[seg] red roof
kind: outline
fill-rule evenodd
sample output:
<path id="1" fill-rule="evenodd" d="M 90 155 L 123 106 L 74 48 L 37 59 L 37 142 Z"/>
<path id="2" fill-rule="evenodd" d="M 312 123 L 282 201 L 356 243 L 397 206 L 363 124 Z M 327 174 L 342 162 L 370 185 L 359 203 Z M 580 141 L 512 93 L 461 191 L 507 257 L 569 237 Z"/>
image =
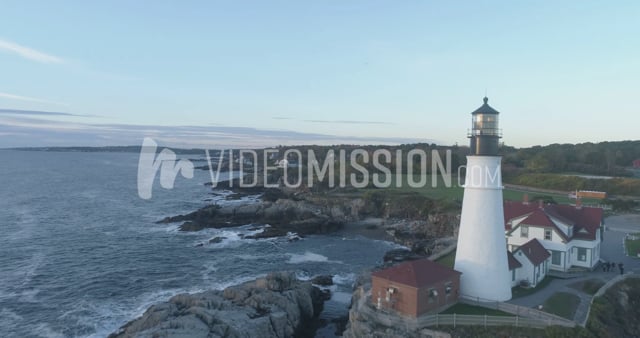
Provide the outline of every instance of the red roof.
<path id="1" fill-rule="evenodd" d="M 504 201 L 505 230 L 512 230 L 511 220 L 521 217 L 527 217 L 520 223 L 532 226 L 547 227 L 553 227 L 566 240 L 570 240 L 555 224 L 551 218 L 555 218 L 567 224 L 574 226 L 573 234 L 573 238 L 595 240 L 597 231 L 601 224 L 603 216 L 603 211 L 601 208 L 585 207 L 577 207 L 569 205 L 550 204 L 542 205 L 535 203 L 527 203 L 508 201 Z M 583 228 L 586 232 L 580 232 Z"/>
<path id="2" fill-rule="evenodd" d="M 506 229 L 509 230 L 511 229 L 510 221 L 514 219 L 525 215 L 532 212 L 537 209 L 539 209 L 538 203 L 525 203 L 521 202 L 505 201 L 504 204 L 504 214 Z"/>
<path id="3" fill-rule="evenodd" d="M 542 245 L 538 240 L 534 238 L 528 242 L 516 249 L 516 252 L 520 251 L 523 252 L 526 257 L 532 262 L 535 267 L 540 264 L 547 259 L 550 255 L 549 253 Z"/>
<path id="4" fill-rule="evenodd" d="M 530 213 L 528 217 L 522 221 L 523 224 L 534 225 L 542 226 L 551 227 L 555 226 L 554 222 L 550 219 L 546 212 L 542 209 L 537 209 Z"/>
<path id="5" fill-rule="evenodd" d="M 421 259 L 402 263 L 382 270 L 373 272 L 372 276 L 386 279 L 395 283 L 402 284 L 416 288 L 420 288 L 431 285 L 437 282 L 458 277 L 461 273 L 457 271 L 440 264 L 433 262 L 428 259 Z"/>
<path id="6" fill-rule="evenodd" d="M 509 271 L 514 270 L 514 269 L 522 267 L 522 265 L 513 255 L 510 251 L 507 251 L 508 261 Z"/>

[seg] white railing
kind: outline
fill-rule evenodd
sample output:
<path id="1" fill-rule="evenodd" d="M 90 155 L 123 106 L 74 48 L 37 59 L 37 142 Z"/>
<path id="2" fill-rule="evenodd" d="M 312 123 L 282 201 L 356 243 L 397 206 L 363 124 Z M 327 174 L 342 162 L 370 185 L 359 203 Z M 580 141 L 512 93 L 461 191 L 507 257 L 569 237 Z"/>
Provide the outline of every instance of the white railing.
<path id="1" fill-rule="evenodd" d="M 471 297 L 462 295 L 459 299 L 459 302 L 501 311 L 509 313 L 519 317 L 524 317 L 530 319 L 542 320 L 551 323 L 548 325 L 559 325 L 569 327 L 574 327 L 576 323 L 565 318 L 552 314 L 527 307 L 520 306 L 513 304 L 502 302 L 488 300 L 477 297 Z"/>
<path id="2" fill-rule="evenodd" d="M 470 325 L 497 326 L 508 326 L 542 328 L 555 325 L 567 327 L 574 327 L 576 323 L 557 316 L 533 309 L 528 308 L 501 302 L 491 302 L 471 301 L 461 298 L 459 302 L 481 306 L 506 312 L 514 315 L 510 316 L 473 315 L 453 314 L 428 314 L 413 318 L 400 315 L 390 310 L 380 309 L 376 309 L 370 301 L 370 293 L 361 295 L 357 305 L 360 315 L 384 326 L 391 327 L 401 326 L 407 328 L 407 330 L 414 330 L 427 327 Z"/>
<path id="3" fill-rule="evenodd" d="M 480 326 L 510 326 L 521 327 L 544 328 L 553 325 L 560 325 L 551 320 L 547 320 L 514 316 L 500 316 L 478 315 L 443 314 L 442 314 L 436 314 L 434 315 L 424 316 L 417 319 L 418 327 L 428 327 L 451 326 L 455 327 L 460 325 L 463 326 L 467 325 Z"/>

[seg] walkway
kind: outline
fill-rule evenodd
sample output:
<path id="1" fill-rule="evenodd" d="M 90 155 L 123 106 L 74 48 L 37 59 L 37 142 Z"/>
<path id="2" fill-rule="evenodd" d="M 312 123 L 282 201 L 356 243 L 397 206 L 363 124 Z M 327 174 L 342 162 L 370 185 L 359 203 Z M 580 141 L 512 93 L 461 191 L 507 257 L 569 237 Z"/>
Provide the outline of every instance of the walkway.
<path id="1" fill-rule="evenodd" d="M 573 320 L 578 323 L 584 323 L 587 318 L 592 296 L 568 285 L 591 279 L 596 279 L 606 282 L 619 275 L 619 271 L 617 267 L 611 272 L 603 272 L 599 267 L 596 271 L 584 273 L 580 277 L 565 279 L 553 279 L 545 288 L 525 297 L 517 298 L 510 301 L 508 303 L 529 307 L 536 307 L 543 304 L 548 298 L 557 292 L 565 292 L 573 294 L 579 297 L 580 301 Z M 606 261 L 624 264 L 625 273 L 633 273 L 640 274 L 640 259 L 629 257 L 625 255 L 623 248 L 623 241 L 627 233 L 640 232 L 640 215 L 623 215 L 609 217 L 604 221 L 608 230 L 604 232 L 603 241 L 601 247 L 601 258 Z"/>

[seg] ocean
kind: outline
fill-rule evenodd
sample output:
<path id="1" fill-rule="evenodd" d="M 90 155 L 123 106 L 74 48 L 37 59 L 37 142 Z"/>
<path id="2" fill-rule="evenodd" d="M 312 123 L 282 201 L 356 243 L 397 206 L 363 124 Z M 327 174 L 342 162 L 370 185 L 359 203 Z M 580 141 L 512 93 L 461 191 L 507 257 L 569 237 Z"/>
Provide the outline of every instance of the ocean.
<path id="1" fill-rule="evenodd" d="M 161 218 L 190 212 L 211 203 L 251 203 L 256 197 L 246 198 L 242 201 L 226 201 L 223 195 L 215 195 L 203 184 L 210 180 L 208 172 L 196 169 L 193 179 L 178 178 L 173 189 L 163 189 L 155 179 L 152 199 L 146 200 L 138 197 L 137 180 L 138 153 L 49 152 L 1 150 L 0 159 L 0 337 L 103 337 L 141 314 L 151 305 L 181 293 L 223 288 L 279 270 L 295 271 L 302 279 L 321 274 L 334 274 L 333 296 L 320 317 L 330 319 L 346 315 L 350 301 L 352 284 L 358 273 L 379 263 L 384 253 L 398 245 L 355 236 L 318 235 L 291 242 L 283 238 L 256 240 L 241 239 L 241 235 L 257 231 L 261 225 L 248 225 L 236 228 L 209 229 L 198 232 L 179 232 L 177 224 L 155 224 Z M 218 243 L 209 243 L 209 239 L 220 236 L 227 238 Z M 185 155 L 181 158 L 195 159 L 195 155 Z"/>

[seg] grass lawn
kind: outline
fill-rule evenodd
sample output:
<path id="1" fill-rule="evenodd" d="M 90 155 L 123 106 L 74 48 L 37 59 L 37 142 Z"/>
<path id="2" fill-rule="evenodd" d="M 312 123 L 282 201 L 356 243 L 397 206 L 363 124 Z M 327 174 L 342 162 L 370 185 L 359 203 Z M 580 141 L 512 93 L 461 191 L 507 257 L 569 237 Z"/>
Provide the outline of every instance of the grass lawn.
<path id="1" fill-rule="evenodd" d="M 626 240 L 625 238 L 625 247 L 627 251 L 627 254 L 632 257 L 638 257 L 638 255 L 637 255 L 640 250 L 640 239 L 632 240 L 627 238 Z M 634 234 L 635 236 L 640 237 L 640 234 Z"/>
<path id="2" fill-rule="evenodd" d="M 581 291 L 590 295 L 594 295 L 598 290 L 601 287 L 605 284 L 602 280 L 596 279 L 590 279 L 588 280 L 582 281 L 574 283 L 569 285 L 570 287 Z"/>
<path id="3" fill-rule="evenodd" d="M 436 260 L 437 263 L 444 265 L 453 269 L 455 261 L 456 250 L 453 250 L 452 252 Z"/>
<path id="4" fill-rule="evenodd" d="M 381 190 L 394 195 L 419 194 L 421 196 L 436 200 L 444 200 L 461 202 L 463 198 L 464 189 L 460 186 L 456 175 L 452 175 L 450 184 L 447 184 L 441 175 L 437 175 L 435 185 L 433 183 L 433 175 L 427 175 L 425 178 L 420 175 L 413 175 L 412 181 L 416 183 L 420 182 L 425 183 L 420 187 L 411 187 L 409 184 L 409 175 L 402 174 L 400 180 L 400 184 L 397 186 L 397 175 L 391 175 L 390 180 L 390 186 Z M 525 194 L 528 194 L 530 200 L 540 197 L 550 197 L 558 203 L 563 204 L 575 203 L 575 200 L 569 199 L 567 195 L 562 194 L 544 193 L 520 190 L 515 190 L 504 188 L 503 195 L 505 200 L 522 201 Z M 353 191 L 341 193 L 344 197 L 358 197 L 370 189 L 354 189 Z M 600 203 L 601 201 L 597 200 L 583 199 L 583 203 Z"/>
<path id="5" fill-rule="evenodd" d="M 442 176 L 437 176 L 435 187 L 433 184 L 433 175 L 427 175 L 426 179 L 426 183 L 423 187 L 415 188 L 410 187 L 408 183 L 408 175 L 403 174 L 401 180 L 401 186 L 396 187 L 396 175 L 392 175 L 392 185 L 388 189 L 389 191 L 402 192 L 416 192 L 428 198 L 437 199 L 458 200 L 462 201 L 464 189 L 460 186 L 456 175 L 452 175 L 450 185 L 445 183 Z M 562 194 L 544 193 L 518 190 L 504 189 L 503 194 L 505 200 L 522 201 L 524 194 L 528 194 L 530 200 L 540 197 L 552 197 L 557 203 L 564 204 L 575 203 L 575 200 L 569 199 L 567 195 Z M 421 179 L 421 175 L 413 175 L 413 182 L 419 182 Z M 594 203 L 600 200 L 589 200 L 583 199 L 583 203 Z"/>
<path id="6" fill-rule="evenodd" d="M 433 184 L 433 175 L 427 175 L 425 179 L 420 175 L 413 175 L 412 181 L 416 183 L 426 179 L 424 186 L 415 188 L 410 186 L 408 182 L 410 176 L 403 174 L 401 180 L 400 186 L 396 185 L 397 176 L 392 174 L 392 185 L 386 190 L 398 192 L 415 192 L 423 196 L 434 199 L 462 200 L 463 194 L 463 188 L 459 186 L 457 178 L 452 175 L 450 184 L 447 184 L 441 175 L 436 177 L 436 185 Z"/>
<path id="7" fill-rule="evenodd" d="M 555 278 L 550 276 L 545 276 L 545 278 L 540 282 L 539 282 L 535 288 L 524 288 L 517 286 L 513 288 L 512 289 L 512 299 L 518 298 L 530 295 L 544 288 Z"/>
<path id="8" fill-rule="evenodd" d="M 513 317 L 513 314 L 508 313 L 498 310 L 491 309 L 483 307 L 476 306 L 460 303 L 457 303 L 440 314 L 449 314 L 472 315 L 477 315 L 500 316 L 508 316 Z"/>
<path id="9" fill-rule="evenodd" d="M 577 308 L 580 302 L 580 298 L 574 294 L 563 292 L 556 292 L 546 300 L 543 305 L 543 311 L 557 315 L 568 319 L 573 320 Z"/>

